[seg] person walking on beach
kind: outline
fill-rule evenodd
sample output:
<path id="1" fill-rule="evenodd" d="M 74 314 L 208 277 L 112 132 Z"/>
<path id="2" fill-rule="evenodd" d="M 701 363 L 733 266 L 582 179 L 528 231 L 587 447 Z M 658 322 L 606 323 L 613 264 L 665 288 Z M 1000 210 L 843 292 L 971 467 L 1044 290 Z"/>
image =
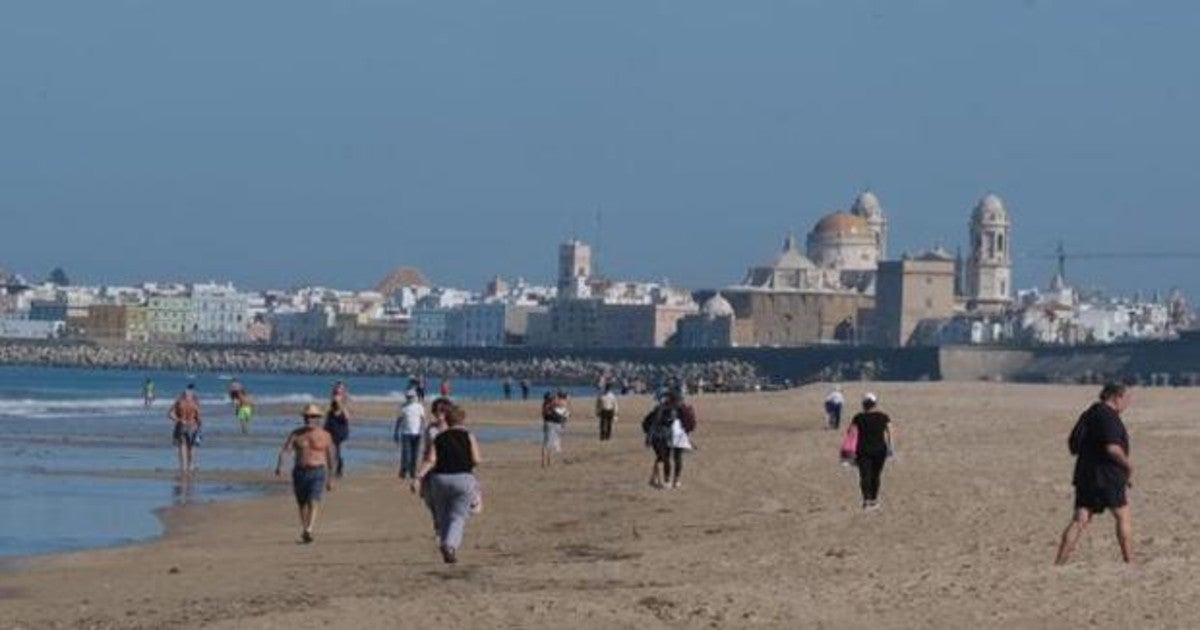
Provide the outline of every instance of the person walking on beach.
<path id="1" fill-rule="evenodd" d="M 344 471 L 343 443 L 348 439 L 350 432 L 350 420 L 344 397 L 335 393 L 331 399 L 329 408 L 325 415 L 324 429 L 332 437 L 334 448 L 334 457 L 336 476 L 342 478 Z"/>
<path id="2" fill-rule="evenodd" d="M 541 467 L 546 468 L 551 465 L 553 454 L 561 452 L 562 446 L 562 434 L 570 415 L 570 409 L 568 400 L 560 390 L 556 395 L 548 392 L 544 395 L 542 408 L 543 430 L 543 440 L 541 454 Z"/>
<path id="3" fill-rule="evenodd" d="M 522 400 L 528 400 L 531 387 L 530 381 L 528 379 L 522 378 L 519 383 L 519 388 L 520 386 Z"/>
<path id="4" fill-rule="evenodd" d="M 595 407 L 596 415 L 599 421 L 599 436 L 601 441 L 609 441 L 612 436 L 613 425 L 618 416 L 618 403 L 616 395 L 612 391 L 612 382 L 606 384 L 602 393 L 597 397 Z"/>
<path id="5" fill-rule="evenodd" d="M 512 394 L 512 382 L 511 378 L 506 376 L 502 382 L 502 389 L 503 395 L 505 400 L 511 400 Z"/>
<path id="6" fill-rule="evenodd" d="M 431 403 L 430 410 L 431 421 L 424 427 L 420 461 L 422 462 L 429 458 L 436 438 L 447 426 L 447 420 L 449 409 L 454 405 L 447 399 L 438 398 Z M 431 496 L 429 495 L 427 487 L 418 487 L 415 474 L 410 480 L 410 488 L 423 500 L 430 512 L 431 517 L 435 518 L 434 507 Z M 438 531 L 436 525 L 433 532 L 437 535 Z"/>
<path id="7" fill-rule="evenodd" d="M 1130 449 L 1129 436 L 1120 415 L 1132 404 L 1132 394 L 1124 384 L 1110 383 L 1102 388 L 1099 401 L 1091 405 L 1079 418 L 1068 439 L 1069 450 L 1076 458 L 1073 476 L 1075 490 L 1074 511 L 1072 520 L 1063 532 L 1055 563 L 1060 564 L 1067 562 L 1077 543 L 1094 515 L 1111 508 L 1115 521 L 1117 539 L 1124 563 L 1133 562 L 1132 537 L 1132 517 L 1126 494 L 1128 488 L 1132 488 L 1133 469 L 1129 455 Z"/>
<path id="8" fill-rule="evenodd" d="M 855 453 L 855 460 L 859 473 L 863 510 L 874 510 L 880 507 L 878 498 L 881 482 L 881 477 L 886 460 L 893 453 L 894 427 L 888 415 L 878 410 L 878 397 L 872 393 L 868 393 L 863 396 L 862 405 L 863 411 L 855 415 L 851 421 L 852 428 L 857 431 L 857 445 Z"/>
<path id="9" fill-rule="evenodd" d="M 253 407 L 252 402 L 247 390 L 243 388 L 237 392 L 234 400 L 235 410 L 235 415 L 240 427 L 240 430 L 243 435 L 248 434 L 248 429 L 253 416 Z"/>
<path id="10" fill-rule="evenodd" d="M 149 378 L 146 378 L 143 384 L 142 391 L 144 406 L 148 407 L 152 406 L 155 399 L 155 384 L 153 380 Z"/>
<path id="11" fill-rule="evenodd" d="M 405 401 L 401 407 L 395 424 L 393 436 L 394 442 L 400 446 L 401 450 L 400 478 L 414 479 L 418 460 L 422 431 L 426 423 L 424 408 L 422 404 L 416 400 L 416 391 L 410 390 L 405 392 Z"/>
<path id="12" fill-rule="evenodd" d="M 651 448 L 655 456 L 650 485 L 656 488 L 681 488 L 683 452 L 694 449 L 690 437 L 696 427 L 696 416 L 693 408 L 683 402 L 682 394 L 676 389 L 668 389 L 662 394 L 659 404 L 643 419 L 642 426 L 647 445 Z"/>
<path id="13" fill-rule="evenodd" d="M 311 543 L 319 505 L 324 491 L 333 491 L 333 471 L 334 443 L 331 435 L 319 425 L 324 414 L 317 405 L 309 404 L 302 411 L 304 426 L 291 432 L 285 441 L 278 455 L 275 475 L 280 476 L 285 456 L 294 452 L 294 466 L 292 472 L 293 492 L 298 505 L 301 528 L 301 541 L 306 544 Z"/>
<path id="14" fill-rule="evenodd" d="M 450 398 L 452 393 L 452 386 L 449 378 L 442 378 L 439 385 L 439 396 L 442 398 Z"/>
<path id="15" fill-rule="evenodd" d="M 179 470 L 181 475 L 191 474 L 196 469 L 195 449 L 199 441 L 202 424 L 200 407 L 194 395 L 194 390 L 189 386 L 177 399 L 168 412 L 168 418 L 173 422 L 173 443 L 178 452 Z"/>
<path id="16" fill-rule="evenodd" d="M 425 401 L 427 392 L 427 380 L 425 375 L 421 374 L 418 378 L 416 389 L 418 401 L 423 402 Z"/>
<path id="17" fill-rule="evenodd" d="M 415 492 L 427 486 L 426 491 L 432 505 L 439 546 L 444 562 L 449 563 L 457 562 L 466 523 L 478 498 L 477 484 L 473 471 L 482 461 L 477 440 L 465 427 L 466 413 L 461 407 L 449 405 L 446 415 L 447 428 L 438 434 L 419 470 L 413 488 Z"/>
<path id="18" fill-rule="evenodd" d="M 824 401 L 824 407 L 828 425 L 830 429 L 837 430 L 840 426 L 842 412 L 845 400 L 841 386 L 835 386 L 826 397 Z"/>

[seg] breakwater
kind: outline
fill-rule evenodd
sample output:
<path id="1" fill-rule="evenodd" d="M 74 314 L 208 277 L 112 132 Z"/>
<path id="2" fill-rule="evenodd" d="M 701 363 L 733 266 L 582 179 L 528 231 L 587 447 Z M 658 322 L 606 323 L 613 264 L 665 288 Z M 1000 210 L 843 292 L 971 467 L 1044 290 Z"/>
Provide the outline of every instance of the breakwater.
<path id="1" fill-rule="evenodd" d="M 791 348 L 609 348 L 565 349 L 510 347 L 466 348 L 436 347 L 408 348 L 338 348 L 304 349 L 268 346 L 101 346 L 78 342 L 0 342 L 0 364 L 108 369 L 148 369 L 196 372 L 326 374 L 404 376 L 416 374 L 470 378 L 510 378 L 569 384 L 592 384 L 602 374 L 657 384 L 670 377 L 711 381 L 719 372 L 730 389 L 819 381 L 881 380 L 900 381 L 941 380 L 986 380 L 1075 383 L 1114 379 L 1151 384 L 1200 385 L 1200 335 L 1188 335 L 1180 340 L 1094 346 L 1013 348 L 972 346 L 901 348 L 822 346 Z"/>
<path id="2" fill-rule="evenodd" d="M 403 353 L 371 351 L 364 349 L 350 351 L 247 347 L 105 346 L 80 343 L 0 343 L 0 364 L 11 365 L 105 369 L 140 369 L 197 372 L 250 373 L 270 373 L 405 376 L 421 374 L 461 378 L 525 378 L 536 381 L 581 384 L 593 383 L 602 375 L 656 384 L 670 378 L 711 381 L 718 373 L 730 389 L 746 389 L 761 384 L 763 378 L 754 364 L 737 359 L 717 358 L 671 361 L 646 361 L 567 356 L 505 355 L 490 353 L 464 353 L 459 356 L 415 356 Z"/>

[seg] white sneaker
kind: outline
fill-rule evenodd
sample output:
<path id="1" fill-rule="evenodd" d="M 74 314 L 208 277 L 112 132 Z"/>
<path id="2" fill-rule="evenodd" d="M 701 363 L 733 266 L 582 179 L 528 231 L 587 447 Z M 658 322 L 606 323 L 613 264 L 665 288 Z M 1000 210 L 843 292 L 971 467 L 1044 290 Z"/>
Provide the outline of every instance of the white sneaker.
<path id="1" fill-rule="evenodd" d="M 672 490 L 673 489 L 678 489 L 682 487 L 682 485 L 680 481 L 674 481 L 671 485 Z"/>

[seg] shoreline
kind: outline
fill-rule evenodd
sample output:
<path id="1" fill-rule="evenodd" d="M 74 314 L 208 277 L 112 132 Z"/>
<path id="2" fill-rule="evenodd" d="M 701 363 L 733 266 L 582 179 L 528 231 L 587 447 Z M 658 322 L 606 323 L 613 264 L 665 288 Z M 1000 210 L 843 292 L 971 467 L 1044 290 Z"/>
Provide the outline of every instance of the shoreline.
<path id="1" fill-rule="evenodd" d="M 697 397 L 699 450 L 686 458 L 684 488 L 663 492 L 645 486 L 650 462 L 637 425 L 647 400 L 624 405 L 613 443 L 597 443 L 589 409 L 578 407 L 566 439 L 566 461 L 544 472 L 537 469 L 537 444 L 484 444 L 485 512 L 471 519 L 458 565 L 442 565 L 430 536 L 428 513 L 388 471 L 353 471 L 325 501 L 313 546 L 296 545 L 295 503 L 277 495 L 168 511 L 168 535 L 146 544 L 42 558 L 0 575 L 6 617 L 0 627 L 187 628 L 387 628 L 402 618 L 466 628 L 523 627 L 537 628 L 802 627 L 1062 627 L 1084 621 L 1098 627 L 1188 627 L 1200 625 L 1200 611 L 1188 604 L 1200 588 L 1200 542 L 1193 530 L 1200 512 L 1191 483 L 1200 466 L 1191 455 L 1200 444 L 1200 431 L 1177 413 L 1198 401 L 1189 390 L 1140 389 L 1128 417 L 1141 482 L 1134 492 L 1138 565 L 1120 565 L 1107 521 L 1091 529 L 1070 565 L 1053 567 L 1052 554 L 1070 507 L 1070 460 L 1062 440 L 1079 412 L 1095 397 L 1094 387 L 872 382 L 885 410 L 899 422 L 900 457 L 884 472 L 884 509 L 864 514 L 857 505 L 857 478 L 837 464 L 838 433 L 825 429 L 819 412 L 823 386 L 778 393 Z M 511 427 L 531 421 L 521 404 L 468 404 L 468 424 Z M 846 396 L 854 401 L 869 385 L 852 384 Z"/>

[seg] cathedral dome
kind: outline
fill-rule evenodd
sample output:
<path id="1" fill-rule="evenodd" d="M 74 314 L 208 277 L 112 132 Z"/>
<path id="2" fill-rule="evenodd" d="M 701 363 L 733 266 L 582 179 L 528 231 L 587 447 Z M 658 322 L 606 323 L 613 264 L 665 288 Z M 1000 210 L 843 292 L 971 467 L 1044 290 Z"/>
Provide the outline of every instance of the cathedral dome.
<path id="1" fill-rule="evenodd" d="M 704 316 L 711 318 L 730 317 L 734 316 L 734 310 L 731 304 L 718 292 L 704 303 L 701 310 Z"/>
<path id="2" fill-rule="evenodd" d="M 431 287 L 430 283 L 419 270 L 411 267 L 403 267 L 393 270 L 376 285 L 375 290 L 385 296 L 390 296 L 403 288 L 410 287 Z"/>
<path id="3" fill-rule="evenodd" d="M 843 212 L 835 212 L 825 216 L 817 222 L 812 231 L 812 235 L 824 237 L 837 236 L 863 236 L 869 234 L 869 226 L 863 217 Z"/>

